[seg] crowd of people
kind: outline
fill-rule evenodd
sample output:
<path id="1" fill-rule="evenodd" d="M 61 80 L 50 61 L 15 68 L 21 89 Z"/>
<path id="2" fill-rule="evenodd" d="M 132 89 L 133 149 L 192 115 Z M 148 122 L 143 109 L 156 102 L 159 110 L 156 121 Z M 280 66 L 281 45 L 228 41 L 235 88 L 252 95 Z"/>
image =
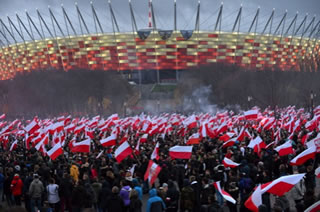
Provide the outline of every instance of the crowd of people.
<path id="1" fill-rule="evenodd" d="M 305 173 L 305 177 L 283 196 L 276 196 L 267 192 L 263 193 L 259 211 L 303 211 L 320 200 L 317 189 L 315 171 L 319 163 L 319 154 L 298 166 L 291 165 L 289 161 L 308 148 L 307 143 L 317 137 L 320 126 L 317 115 L 290 107 L 279 110 L 276 118 L 273 110 L 267 109 L 258 113 L 257 117 L 248 119 L 243 114 L 234 114 L 230 111 L 213 115 L 203 114 L 188 116 L 176 114 L 167 114 L 151 117 L 144 115 L 133 117 L 121 118 L 114 116 L 104 119 L 100 117 L 77 119 L 66 117 L 47 120 L 36 119 L 28 121 L 6 121 L 2 118 L 0 137 L 2 143 L 0 153 L 0 199 L 2 207 L 22 206 L 29 212 L 40 210 L 79 212 L 85 211 L 108 212 L 158 212 L 162 211 L 173 212 L 214 212 L 223 211 L 227 208 L 231 211 L 250 211 L 245 204 L 259 184 L 264 184 L 283 176 L 298 173 Z M 192 144 L 192 156 L 188 159 L 170 158 L 169 148 L 176 145 L 186 146 L 189 137 L 199 133 L 199 142 Z M 144 177 L 157 142 L 159 146 L 157 156 L 153 161 L 160 166 L 161 170 L 152 184 Z M 120 162 L 115 159 L 114 151 L 124 139 L 132 148 L 132 153 Z M 289 138 L 292 142 L 293 153 L 280 157 L 275 147 L 285 143 Z M 56 142 L 57 136 L 62 145 L 63 153 L 53 160 L 46 153 Z M 84 140 L 91 137 L 90 152 L 72 152 L 74 144 Z M 100 140 L 114 133 L 117 135 L 116 145 L 105 147 L 101 145 Z M 258 135 L 267 146 L 257 150 L 249 147 L 249 143 Z M 226 200 L 213 184 L 219 181 L 222 189 L 232 196 L 236 204 Z M 41 134 L 48 134 L 48 142 L 44 145 L 42 150 L 36 147 L 39 141 L 34 140 Z M 222 164 L 224 157 L 236 162 L 240 165 L 232 169 Z M 64 122 L 63 129 L 51 128 L 57 122 Z M 32 132 L 28 126 L 35 122 L 39 127 Z M 82 125 L 86 126 L 78 131 L 74 128 L 70 130 L 72 123 L 76 127 Z M 235 141 L 232 145 L 224 145 L 231 139 Z M 224 122 L 227 127 L 221 131 Z M 243 131 L 248 132 L 241 137 Z"/>

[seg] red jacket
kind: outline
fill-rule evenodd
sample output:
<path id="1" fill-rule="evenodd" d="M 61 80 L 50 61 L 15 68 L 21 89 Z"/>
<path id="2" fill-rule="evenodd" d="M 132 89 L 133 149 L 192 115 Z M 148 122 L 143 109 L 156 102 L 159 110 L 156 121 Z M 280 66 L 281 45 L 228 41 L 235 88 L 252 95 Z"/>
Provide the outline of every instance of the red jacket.
<path id="1" fill-rule="evenodd" d="M 14 177 L 11 183 L 11 191 L 13 195 L 13 196 L 17 196 L 22 195 L 23 182 L 22 181 L 19 177 L 20 176 L 14 176 Z"/>

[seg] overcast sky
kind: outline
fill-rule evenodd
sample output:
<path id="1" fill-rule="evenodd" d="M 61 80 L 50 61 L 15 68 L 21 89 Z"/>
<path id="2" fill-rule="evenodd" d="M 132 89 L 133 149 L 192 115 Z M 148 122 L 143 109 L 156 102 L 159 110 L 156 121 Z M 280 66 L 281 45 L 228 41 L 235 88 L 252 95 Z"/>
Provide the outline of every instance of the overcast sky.
<path id="1" fill-rule="evenodd" d="M 243 4 L 243 11 L 240 31 L 247 31 L 258 7 L 261 6 L 259 30 L 262 30 L 273 8 L 275 8 L 275 17 L 273 25 L 274 30 L 280 21 L 287 8 L 288 12 L 288 18 L 286 23 L 287 27 L 297 11 L 299 11 L 299 17 L 298 21 L 302 21 L 306 13 L 309 13 L 308 21 L 310 22 L 313 16 L 317 14 L 316 21 L 320 20 L 320 0 L 224 0 L 223 23 L 223 31 L 230 31 L 232 27 L 238 11 L 241 4 Z M 37 25 L 38 19 L 35 10 L 37 7 L 52 30 L 50 17 L 48 11 L 48 4 L 53 10 L 63 29 L 65 29 L 64 21 L 60 5 L 63 4 L 76 29 L 79 30 L 79 24 L 73 0 L 0 0 L 0 16 L 7 25 L 8 22 L 6 16 L 9 15 L 15 24 L 16 22 L 15 11 L 19 14 L 24 23 L 28 24 L 24 11 L 26 8 Z M 195 23 L 196 11 L 198 0 L 177 0 L 178 16 L 178 29 L 193 29 Z M 153 0 L 154 9 L 156 15 L 157 27 L 163 29 L 173 29 L 173 0 Z M 212 30 L 216 20 L 221 0 L 201 0 L 200 30 Z M 113 0 L 112 5 L 121 31 L 131 31 L 131 26 L 129 11 L 128 0 Z M 146 28 L 148 21 L 148 0 L 132 0 L 132 3 L 139 29 Z M 111 32 L 112 28 L 107 0 L 94 0 L 93 4 L 96 9 L 103 28 L 105 32 Z M 78 4 L 89 27 L 90 32 L 94 33 L 95 31 L 89 0 L 78 0 Z M 1 35 L 0 39 L 3 39 Z"/>

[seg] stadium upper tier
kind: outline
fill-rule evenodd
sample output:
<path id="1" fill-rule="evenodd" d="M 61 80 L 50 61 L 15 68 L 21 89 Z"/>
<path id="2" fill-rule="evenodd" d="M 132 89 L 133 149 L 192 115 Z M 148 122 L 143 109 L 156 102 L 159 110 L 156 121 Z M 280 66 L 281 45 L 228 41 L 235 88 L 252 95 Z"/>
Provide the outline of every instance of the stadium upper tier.
<path id="1" fill-rule="evenodd" d="M 66 70 L 83 68 L 84 69 L 121 70 L 170 69 L 185 69 L 196 66 L 213 63 L 225 63 L 238 65 L 250 69 L 265 69 L 298 70 L 316 71 L 320 65 L 320 21 L 315 21 L 315 17 L 307 23 L 307 16 L 300 22 L 296 21 L 298 14 L 285 26 L 287 11 L 278 23 L 273 25 L 274 11 L 269 16 L 262 32 L 257 32 L 259 14 L 260 8 L 255 14 L 249 29 L 246 33 L 240 31 L 242 6 L 238 12 L 231 31 L 223 31 L 222 17 L 223 5 L 219 9 L 213 31 L 200 31 L 200 2 L 197 9 L 194 30 L 178 30 L 176 20 L 176 2 L 174 13 L 174 30 L 162 30 L 157 28 L 152 3 L 150 3 L 150 17 L 149 28 L 140 30 L 138 29 L 131 3 L 129 1 L 132 32 L 121 32 L 109 1 L 109 6 L 113 31 L 108 33 L 104 32 L 94 8 L 91 3 L 93 19 L 96 30 L 94 34 L 90 33 L 80 10 L 76 4 L 81 33 L 77 33 L 65 9 L 62 7 L 64 22 L 60 24 L 49 7 L 49 15 L 51 19 L 51 28 L 37 9 L 39 21 L 38 26 L 26 11 L 27 23 L 26 25 L 17 14 L 17 24 L 8 17 L 8 25 L 0 19 L 0 79 L 4 80 L 12 78 L 19 72 L 53 68 Z M 67 29 L 67 33 L 62 30 L 62 24 Z M 59 30 L 61 35 L 56 34 Z"/>

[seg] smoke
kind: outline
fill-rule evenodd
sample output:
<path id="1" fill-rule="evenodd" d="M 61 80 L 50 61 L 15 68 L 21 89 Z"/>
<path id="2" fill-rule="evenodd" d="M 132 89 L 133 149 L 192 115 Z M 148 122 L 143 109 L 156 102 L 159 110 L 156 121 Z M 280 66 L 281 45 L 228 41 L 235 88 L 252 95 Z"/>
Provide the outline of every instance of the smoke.
<path id="1" fill-rule="evenodd" d="M 196 112 L 209 113 L 213 114 L 216 113 L 220 110 L 217 104 L 212 104 L 214 103 L 210 102 L 209 98 L 212 94 L 212 90 L 211 85 L 207 86 L 203 86 L 199 87 L 192 91 L 193 92 L 189 95 L 184 96 L 183 101 L 183 105 L 182 110 L 185 112 Z"/>

